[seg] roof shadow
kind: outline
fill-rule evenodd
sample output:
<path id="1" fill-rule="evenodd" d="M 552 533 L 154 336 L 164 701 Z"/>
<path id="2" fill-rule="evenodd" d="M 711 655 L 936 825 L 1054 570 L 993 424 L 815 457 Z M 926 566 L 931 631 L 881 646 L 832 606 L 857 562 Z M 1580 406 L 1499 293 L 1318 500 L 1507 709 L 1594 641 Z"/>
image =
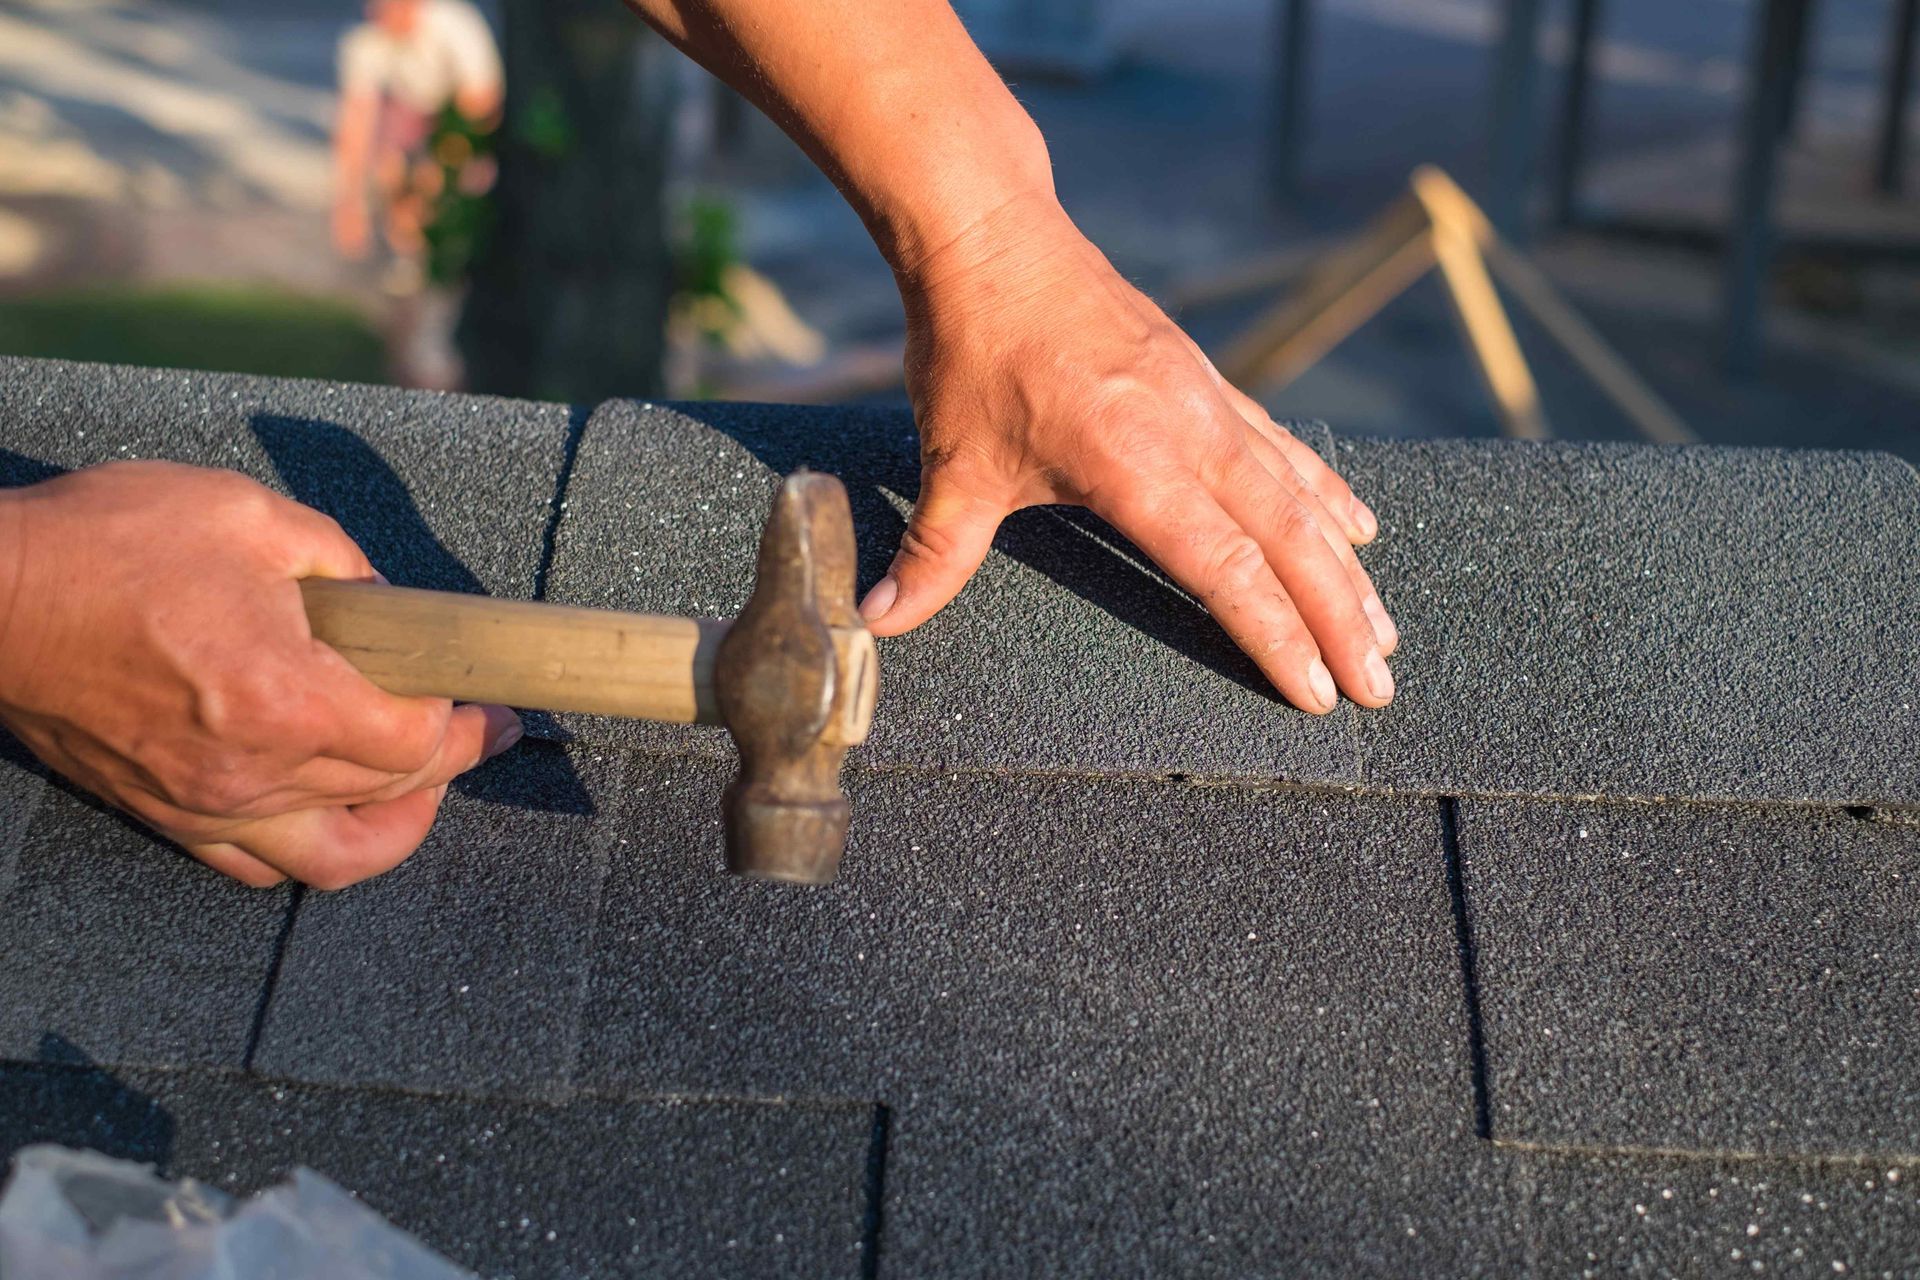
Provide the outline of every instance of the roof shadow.
<path id="1" fill-rule="evenodd" d="M 0 488 L 24 487 L 66 474 L 68 468 L 0 447 Z"/>
<path id="2" fill-rule="evenodd" d="M 248 424 L 293 498 L 334 518 L 382 572 L 398 585 L 478 595 L 489 594 L 477 576 L 439 538 L 420 511 L 406 483 L 379 452 L 352 430 L 328 420 L 256 413 Z M 459 776 L 452 785 L 463 795 L 491 803 L 539 811 L 592 814 L 595 805 L 569 760 L 562 760 L 563 784 L 528 788 L 513 788 L 501 770 L 478 769 Z"/>
<path id="3" fill-rule="evenodd" d="M 36 1061 L 0 1063 L 0 1160 L 7 1162 L 23 1147 L 44 1143 L 91 1150 L 116 1158 L 165 1167 L 174 1150 L 176 1124 L 168 1109 L 150 1095 L 97 1064 L 82 1048 L 55 1031 L 41 1034 Z"/>
<path id="4" fill-rule="evenodd" d="M 1009 516 L 995 536 L 994 548 L 1174 652 L 1270 701 L 1281 701 L 1256 665 L 1233 643 L 1198 603 L 1167 579 L 1115 529 L 1085 509 L 1055 506 L 1025 509 Z M 888 491 L 917 501 L 920 470 L 912 439 L 898 431 L 898 412 L 848 409 L 848 431 L 838 436 L 792 432 L 778 424 L 793 419 L 722 401 L 674 404 L 674 409 L 737 441 L 765 465 L 783 476 L 805 466 L 837 475 L 846 486 L 858 536 L 859 591 L 864 592 L 884 574 L 906 525 L 887 495 Z"/>

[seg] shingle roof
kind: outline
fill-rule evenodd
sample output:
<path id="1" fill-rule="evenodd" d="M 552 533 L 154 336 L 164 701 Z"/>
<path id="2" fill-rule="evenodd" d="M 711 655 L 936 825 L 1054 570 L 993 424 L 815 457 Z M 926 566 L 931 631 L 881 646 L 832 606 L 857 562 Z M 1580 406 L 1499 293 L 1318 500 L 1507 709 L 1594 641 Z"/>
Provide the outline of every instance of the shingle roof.
<path id="1" fill-rule="evenodd" d="M 1348 441 L 1305 426 L 1381 513 L 1383 537 L 1365 558 L 1405 635 L 1394 708 L 1311 719 L 1276 703 L 1201 613 L 1094 520 L 1048 509 L 1014 517 L 978 580 L 939 619 L 883 647 L 883 704 L 847 775 L 856 818 L 841 881 L 813 892 L 723 878 L 717 815 L 730 750 L 719 732 L 561 717 L 457 787 L 423 850 L 388 876 L 337 894 L 250 891 L 219 879 L 8 754 L 0 773 L 0 1152 L 49 1138 L 160 1161 L 172 1172 L 251 1188 L 304 1161 L 486 1275 L 1541 1274 L 1802 1269 L 1902 1276 L 1920 1268 L 1920 1121 L 1913 1026 L 1920 985 L 1919 476 L 1897 460 L 1858 454 Z M 132 452 L 239 467 L 339 517 L 395 582 L 710 615 L 738 608 L 773 475 L 810 462 L 849 481 L 868 582 L 883 569 L 914 486 L 911 422 L 894 412 L 612 403 L 594 411 L 304 383 L 0 361 L 0 482 Z"/>

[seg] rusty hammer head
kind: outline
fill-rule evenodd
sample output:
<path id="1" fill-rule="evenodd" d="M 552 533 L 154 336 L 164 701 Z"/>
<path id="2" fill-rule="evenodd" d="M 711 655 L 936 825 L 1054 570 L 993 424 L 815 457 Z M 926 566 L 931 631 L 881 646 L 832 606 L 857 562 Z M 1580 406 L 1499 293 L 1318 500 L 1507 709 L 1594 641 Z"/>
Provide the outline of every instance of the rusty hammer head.
<path id="1" fill-rule="evenodd" d="M 826 883 L 834 878 L 845 846 L 851 806 L 838 787 L 845 751 L 866 738 L 878 689 L 876 647 L 855 606 L 856 553 L 851 515 L 845 490 L 833 476 L 803 471 L 788 477 L 777 494 L 759 548 L 755 586 L 749 601 L 720 642 L 715 659 L 715 695 L 740 757 L 740 769 L 726 791 L 723 804 L 728 869 L 736 874 L 804 883 Z"/>

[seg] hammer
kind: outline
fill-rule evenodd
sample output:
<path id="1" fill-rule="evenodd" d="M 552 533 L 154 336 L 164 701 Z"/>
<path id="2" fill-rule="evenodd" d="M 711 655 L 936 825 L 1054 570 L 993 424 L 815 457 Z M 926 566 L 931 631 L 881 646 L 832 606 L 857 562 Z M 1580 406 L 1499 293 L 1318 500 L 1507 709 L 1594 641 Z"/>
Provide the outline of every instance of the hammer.
<path id="1" fill-rule="evenodd" d="M 725 724 L 737 746 L 740 767 L 722 799 L 728 867 L 735 874 L 816 885 L 833 880 L 844 850 L 851 809 L 837 782 L 846 751 L 867 737 L 878 688 L 876 646 L 855 608 L 856 552 L 847 494 L 837 478 L 802 470 L 783 481 L 759 544 L 754 592 L 732 622 L 622 612 L 313 578 L 300 583 L 313 635 L 338 651 L 376 685 L 393 693 L 689 723 Z"/>

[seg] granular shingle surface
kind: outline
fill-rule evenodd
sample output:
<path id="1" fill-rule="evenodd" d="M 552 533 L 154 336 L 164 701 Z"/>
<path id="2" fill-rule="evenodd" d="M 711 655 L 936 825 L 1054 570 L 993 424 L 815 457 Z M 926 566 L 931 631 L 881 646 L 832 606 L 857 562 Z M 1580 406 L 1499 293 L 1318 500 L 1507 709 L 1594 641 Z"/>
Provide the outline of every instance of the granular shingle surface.
<path id="1" fill-rule="evenodd" d="M 849 759 L 854 828 L 840 881 L 810 891 L 725 878 L 717 798 L 733 764 L 722 732 L 565 718 L 456 785 L 425 848 L 389 876 L 339 893 L 241 890 L 53 782 L 9 743 L 0 773 L 0 1156 L 41 1139 L 92 1145 L 248 1190 L 305 1161 L 486 1276 L 1449 1276 L 1920 1275 L 1920 1126 L 1912 1048 L 1920 979 L 1914 670 L 1920 479 L 1869 455 L 1341 441 L 1305 428 L 1381 513 L 1382 539 L 1363 553 L 1404 632 L 1393 709 L 1312 719 L 1277 704 L 1200 611 L 1094 520 L 1051 509 L 1018 514 L 956 605 L 913 635 L 886 643 L 875 737 Z M 122 453 L 236 465 L 336 514 L 398 582 L 715 615 L 740 606 L 773 476 L 807 462 L 846 477 L 862 539 L 863 586 L 884 572 L 916 483 L 910 422 L 895 412 L 613 403 L 594 411 L 313 384 L 0 361 L 0 480 L 14 485 Z"/>
<path id="2" fill-rule="evenodd" d="M 877 763 L 1104 772 L 1233 774 L 1347 781 L 1358 776 L 1351 711 L 1315 718 L 1280 703 L 1204 612 L 1095 519 L 1051 509 L 1034 509 L 1009 519 L 981 573 L 948 609 L 910 635 L 881 643 L 882 696 L 864 758 Z M 736 613 L 751 591 L 755 548 L 776 478 L 804 464 L 839 475 L 847 485 L 859 539 L 862 590 L 884 574 L 918 485 L 911 421 L 901 413 L 724 405 L 663 407 L 616 401 L 597 410 L 585 432 L 557 541 L 549 595 L 572 603 L 714 616 Z M 723 732 L 571 720 L 583 733 L 630 745 L 729 753 Z"/>
<path id="3" fill-rule="evenodd" d="M 68 1039 L 113 1062 L 239 1064 L 246 1050 L 275 946 L 291 905 L 289 890 L 250 890 L 209 870 L 112 811 L 62 785 L 54 786 L 9 738 L 0 759 L 0 800 L 15 831 L 0 859 L 0 1056 L 35 1056 L 46 1044 Z"/>
<path id="4" fill-rule="evenodd" d="M 1458 442 L 1383 443 L 1342 442 L 1335 463 L 1378 512 L 1384 528 L 1368 564 L 1405 638 L 1395 666 L 1400 691 L 1389 713 L 1360 713 L 1368 784 L 1453 793 L 1722 798 L 1920 806 L 1920 608 L 1920 475 L 1892 456 L 1784 451 Z"/>
<path id="5" fill-rule="evenodd" d="M 238 470 L 335 517 L 387 577 L 400 586 L 531 597 L 573 416 L 567 407 L 479 397 L 451 397 L 381 388 L 0 357 L 0 486 L 27 483 L 53 473 L 117 459 L 154 458 Z"/>
<path id="6" fill-rule="evenodd" d="M 1469 801 L 1461 803 L 1459 840 L 1475 946 L 1495 1138 L 1552 1145 L 1920 1159 L 1920 1020 L 1920 829 L 1826 812 L 1685 806 Z"/>
<path id="7" fill-rule="evenodd" d="M 621 836 L 602 811 L 617 797 L 619 764 L 589 751 L 529 740 L 457 783 L 422 849 L 394 872 L 337 893 L 304 895 L 291 931 L 254 1063 L 269 1073 L 306 1079 L 376 1081 L 414 1087 L 512 1089 L 544 1095 L 565 1089 L 576 1051 L 588 946 L 594 934 L 607 858 Z"/>
<path id="8" fill-rule="evenodd" d="M 126 1071 L 0 1062 L 0 1150 L 46 1141 L 90 1147 L 242 1194 L 279 1182 L 296 1164 L 314 1168 L 457 1262 L 496 1280 L 572 1280 L 586 1276 L 757 1277 L 775 1275 L 860 1276 L 866 1216 L 866 1170 L 874 1110 L 863 1105 L 579 1097 L 559 1106 L 500 1099 L 318 1087 L 210 1072 Z"/>
<path id="9" fill-rule="evenodd" d="M 824 894 L 719 879 L 712 844 L 724 771 L 701 763 L 639 762 L 621 824 L 632 843 L 609 879 L 581 1068 L 583 1083 L 648 1091 L 879 1097 L 895 1109 L 886 1170 L 886 1254 L 902 1274 L 1098 1274 L 1309 1270 L 1361 1252 L 1395 1269 L 1459 1270 L 1497 1245 L 1459 1230 L 1489 1208 L 1451 1190 L 1454 1157 L 1472 1145 L 1473 1095 L 1437 806 L 1429 802 L 1364 800 L 1145 782 L 993 779 L 861 773 L 849 781 L 860 825 L 840 883 Z"/>

